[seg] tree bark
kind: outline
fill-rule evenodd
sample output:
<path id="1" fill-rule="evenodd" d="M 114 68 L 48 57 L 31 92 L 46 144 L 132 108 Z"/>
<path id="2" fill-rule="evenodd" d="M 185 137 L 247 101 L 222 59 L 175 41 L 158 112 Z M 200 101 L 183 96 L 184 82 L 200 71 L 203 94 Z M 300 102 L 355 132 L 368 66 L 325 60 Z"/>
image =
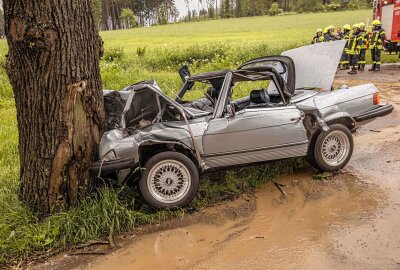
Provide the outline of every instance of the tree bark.
<path id="1" fill-rule="evenodd" d="M 43 215 L 70 206 L 76 205 L 81 195 L 86 193 L 91 184 L 90 165 L 97 153 L 97 148 L 104 126 L 104 110 L 99 63 L 102 52 L 102 44 L 92 14 L 90 0 L 3 0 L 5 19 L 5 29 L 9 50 L 7 58 L 7 72 L 13 88 L 16 103 L 19 135 L 20 173 L 20 198 L 33 210 Z"/>

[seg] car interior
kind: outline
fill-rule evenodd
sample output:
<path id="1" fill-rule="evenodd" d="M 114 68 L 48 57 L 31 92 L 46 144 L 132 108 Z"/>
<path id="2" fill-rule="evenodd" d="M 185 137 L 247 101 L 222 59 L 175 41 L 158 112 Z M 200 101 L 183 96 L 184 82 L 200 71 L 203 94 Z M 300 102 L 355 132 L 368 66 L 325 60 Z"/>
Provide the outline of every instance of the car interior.
<path id="1" fill-rule="evenodd" d="M 236 113 L 245 109 L 267 108 L 272 107 L 282 106 L 282 98 L 279 92 L 273 90 L 277 88 L 272 80 L 243 80 L 243 77 L 241 80 L 234 82 L 231 91 L 231 95 L 229 98 L 229 103 L 232 104 Z M 193 85 L 191 89 L 185 92 L 182 98 L 180 98 L 179 103 L 188 108 L 192 108 L 208 112 L 213 112 L 216 103 L 220 94 L 222 85 L 219 86 L 207 81 L 200 82 L 194 82 L 194 84 L 198 83 L 204 87 L 200 90 Z M 209 85 L 215 85 L 216 87 Z"/>
<path id="2" fill-rule="evenodd" d="M 192 84 L 190 88 L 185 93 L 185 95 L 177 100 L 180 104 L 187 108 L 191 108 L 199 110 L 206 112 L 213 112 L 217 100 L 219 96 L 221 90 L 221 86 L 214 87 L 209 81 L 200 81 Z"/>

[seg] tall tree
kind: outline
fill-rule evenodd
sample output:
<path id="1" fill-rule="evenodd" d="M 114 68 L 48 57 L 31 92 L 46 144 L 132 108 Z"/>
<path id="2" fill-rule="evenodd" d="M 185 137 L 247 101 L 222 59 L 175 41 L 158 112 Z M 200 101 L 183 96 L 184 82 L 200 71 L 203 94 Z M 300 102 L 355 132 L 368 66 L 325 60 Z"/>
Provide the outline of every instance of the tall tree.
<path id="1" fill-rule="evenodd" d="M 104 112 L 99 63 L 102 52 L 102 42 L 92 15 L 92 7 L 89 0 L 4 0 L 5 29 L 9 50 L 7 58 L 7 73 L 13 88 L 17 113 L 19 136 L 20 170 L 20 197 L 32 209 L 42 214 L 46 214 L 68 205 L 74 205 L 79 201 L 79 196 L 87 191 L 91 181 L 89 169 L 95 156 L 104 124 Z"/>
<path id="2" fill-rule="evenodd" d="M 235 0 L 235 17 L 242 17 L 242 0 Z"/>
<path id="3" fill-rule="evenodd" d="M 101 28 L 102 20 L 102 0 L 91 0 L 93 15 L 95 23 L 97 27 Z"/>
<path id="4" fill-rule="evenodd" d="M 184 0 L 184 2 L 187 8 L 188 12 L 188 20 L 191 21 L 191 17 L 192 13 L 190 9 L 190 4 L 192 0 Z"/>
<path id="5" fill-rule="evenodd" d="M 221 0 L 220 16 L 223 18 L 228 18 L 232 17 L 232 9 L 231 0 Z"/>
<path id="6" fill-rule="evenodd" d="M 214 16 L 214 3 L 217 1 L 213 0 L 205 0 L 207 5 L 207 10 L 209 18 L 213 18 Z"/>

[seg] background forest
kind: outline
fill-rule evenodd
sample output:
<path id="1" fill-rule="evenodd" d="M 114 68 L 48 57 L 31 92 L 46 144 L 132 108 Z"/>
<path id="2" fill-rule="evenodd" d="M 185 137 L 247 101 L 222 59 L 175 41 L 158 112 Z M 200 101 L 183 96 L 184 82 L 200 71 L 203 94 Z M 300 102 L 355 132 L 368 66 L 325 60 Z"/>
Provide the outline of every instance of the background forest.
<path id="1" fill-rule="evenodd" d="M 140 26 L 147 26 L 157 24 L 165 24 L 175 22 L 227 18 L 247 17 L 251 16 L 272 15 L 282 15 L 290 13 L 317 12 L 335 11 L 339 10 L 367 8 L 372 6 L 372 0 L 264 0 L 183 0 L 187 8 L 186 14 L 180 14 L 175 0 L 93 0 L 96 19 L 101 30 L 125 29 Z M 193 5 L 198 7 L 192 10 Z"/>

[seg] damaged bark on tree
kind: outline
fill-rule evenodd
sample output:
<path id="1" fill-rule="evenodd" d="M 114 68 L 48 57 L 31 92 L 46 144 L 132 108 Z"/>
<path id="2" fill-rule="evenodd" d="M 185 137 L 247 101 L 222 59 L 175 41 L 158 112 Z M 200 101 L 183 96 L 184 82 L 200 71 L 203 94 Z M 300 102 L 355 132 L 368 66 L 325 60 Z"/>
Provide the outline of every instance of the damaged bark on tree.
<path id="1" fill-rule="evenodd" d="M 9 50 L 7 58 L 7 70 L 14 92 L 18 120 L 20 163 L 20 197 L 32 209 L 43 215 L 77 203 L 80 195 L 85 194 L 90 185 L 90 165 L 97 154 L 97 148 L 104 126 L 104 110 L 99 63 L 102 52 L 102 42 L 95 25 L 89 0 L 4 0 L 5 28 Z"/>

